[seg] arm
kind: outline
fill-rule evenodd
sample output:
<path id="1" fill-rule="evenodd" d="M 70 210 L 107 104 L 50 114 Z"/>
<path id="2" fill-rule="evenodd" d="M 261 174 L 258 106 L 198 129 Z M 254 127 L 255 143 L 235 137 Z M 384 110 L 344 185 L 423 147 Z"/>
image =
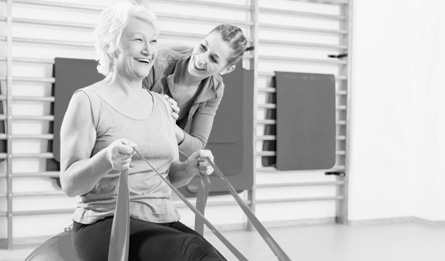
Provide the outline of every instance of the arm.
<path id="1" fill-rule="evenodd" d="M 212 128 L 215 115 L 222 98 L 222 95 L 220 96 L 208 101 L 203 108 L 199 109 L 195 114 L 192 119 L 189 133 L 183 132 L 181 128 L 178 127 L 176 130 L 177 138 L 182 132 L 184 137 L 179 145 L 179 149 L 185 153 L 189 155 L 197 150 L 204 149 L 207 143 Z M 178 143 L 182 140 L 178 138 Z"/>
<path id="2" fill-rule="evenodd" d="M 132 150 L 129 145 L 123 145 L 121 141 L 112 143 L 106 148 L 92 157 L 90 156 L 96 140 L 96 130 L 94 125 L 90 102 L 87 96 L 81 92 L 77 92 L 73 96 L 70 102 L 62 123 L 61 130 L 61 170 L 60 175 L 62 190 L 69 196 L 75 196 L 84 194 L 90 191 L 98 181 L 102 177 L 113 169 L 124 169 L 130 163 L 123 161 L 125 152 L 128 152 L 128 146 Z"/>
<path id="3" fill-rule="evenodd" d="M 176 187 L 180 187 L 185 185 L 189 183 L 192 178 L 197 175 L 210 175 L 214 170 L 204 157 L 209 157 L 213 163 L 214 158 L 210 150 L 200 150 L 195 152 L 184 162 L 178 162 L 180 161 L 173 162 L 170 168 L 169 177 L 171 183 Z"/>

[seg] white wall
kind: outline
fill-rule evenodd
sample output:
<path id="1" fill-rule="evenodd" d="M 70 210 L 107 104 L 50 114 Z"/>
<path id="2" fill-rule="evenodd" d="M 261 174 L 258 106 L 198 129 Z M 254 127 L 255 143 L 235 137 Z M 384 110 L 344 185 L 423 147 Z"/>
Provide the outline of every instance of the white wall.
<path id="1" fill-rule="evenodd" d="M 444 56 L 443 47 L 445 32 L 445 2 L 437 0 L 425 1 L 418 0 L 400 1 L 360 1 L 356 0 L 354 10 L 353 51 L 350 159 L 350 185 L 349 220 L 381 219 L 412 216 L 433 221 L 445 220 L 445 189 L 445 177 L 442 166 L 445 161 L 445 122 L 443 101 L 445 97 Z"/>

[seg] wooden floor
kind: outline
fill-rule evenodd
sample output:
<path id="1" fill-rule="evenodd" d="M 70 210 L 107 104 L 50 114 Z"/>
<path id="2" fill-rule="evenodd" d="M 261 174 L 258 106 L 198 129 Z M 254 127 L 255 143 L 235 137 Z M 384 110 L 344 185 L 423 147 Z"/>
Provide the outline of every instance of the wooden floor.
<path id="1" fill-rule="evenodd" d="M 270 233 L 293 261 L 400 261 L 445 261 L 445 226 L 438 226 L 415 223 L 396 223 L 394 224 L 382 224 L 347 226 L 333 224 L 298 226 L 282 228 L 268 228 Z M 272 252 L 256 231 L 251 232 L 243 231 L 224 231 L 224 235 L 248 260 L 257 261 L 277 260 Z M 23 261 L 34 247 L 16 247 L 11 250 L 0 250 L 0 261 Z M 213 234 L 209 233 L 205 236 L 230 260 L 237 260 Z"/>

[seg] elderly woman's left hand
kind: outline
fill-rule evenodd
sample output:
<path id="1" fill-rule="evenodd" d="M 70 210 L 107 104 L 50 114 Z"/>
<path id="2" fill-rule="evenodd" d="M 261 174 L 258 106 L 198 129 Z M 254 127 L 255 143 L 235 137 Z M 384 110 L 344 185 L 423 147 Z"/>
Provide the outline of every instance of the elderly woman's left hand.
<path id="1" fill-rule="evenodd" d="M 207 156 L 213 163 L 214 161 L 214 157 L 211 151 L 209 150 L 199 150 L 190 155 L 186 162 L 187 168 L 192 172 L 193 176 L 201 174 L 202 175 L 208 175 L 212 174 L 214 170 L 213 168 L 206 159 Z"/>

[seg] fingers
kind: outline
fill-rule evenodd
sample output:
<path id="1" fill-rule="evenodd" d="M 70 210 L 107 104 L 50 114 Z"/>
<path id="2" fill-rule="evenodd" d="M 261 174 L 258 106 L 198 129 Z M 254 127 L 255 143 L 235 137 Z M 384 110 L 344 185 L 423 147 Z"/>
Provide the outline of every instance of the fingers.
<path id="1" fill-rule="evenodd" d="M 214 157 L 210 150 L 201 150 L 192 154 L 190 157 L 191 158 L 197 161 L 197 166 L 200 174 L 205 175 L 209 175 L 213 173 L 214 169 L 207 160 L 208 157 L 213 163 L 214 161 Z"/>
<path id="2" fill-rule="evenodd" d="M 131 163 L 131 158 L 135 152 L 136 147 L 137 149 L 137 144 L 129 140 L 123 138 L 117 140 L 112 143 L 107 147 L 106 156 L 107 159 L 111 164 L 112 169 L 121 171 L 129 168 Z"/>
<path id="3" fill-rule="evenodd" d="M 175 121 L 178 119 L 179 115 L 180 108 L 178 106 L 176 101 L 167 95 L 165 94 L 163 94 L 163 97 L 166 99 L 170 106 L 172 110 L 172 116 Z"/>

